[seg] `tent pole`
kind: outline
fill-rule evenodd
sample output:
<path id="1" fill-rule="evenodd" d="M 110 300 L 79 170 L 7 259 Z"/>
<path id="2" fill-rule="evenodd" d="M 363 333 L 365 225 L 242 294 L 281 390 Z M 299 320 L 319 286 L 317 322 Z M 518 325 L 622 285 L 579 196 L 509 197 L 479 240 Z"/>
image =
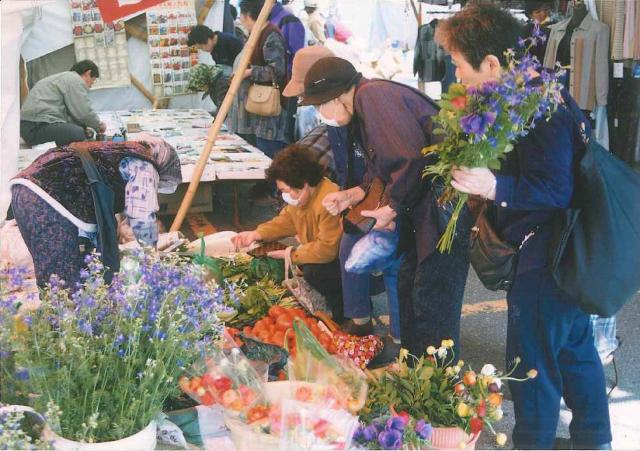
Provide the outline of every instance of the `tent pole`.
<path id="1" fill-rule="evenodd" d="M 132 83 L 144 96 L 146 98 L 154 105 L 157 104 L 158 99 L 135 77 L 131 74 L 130 77 Z"/>
<path id="2" fill-rule="evenodd" d="M 268 22 L 268 17 L 276 0 L 265 0 L 261 11 L 252 29 L 237 69 L 233 77 L 228 91 L 216 115 L 212 126 L 209 130 L 208 137 L 204 149 L 197 162 L 189 185 L 176 216 L 169 231 L 177 231 L 181 228 L 182 224 L 191 205 L 218 134 L 228 113 L 239 88 L 243 80 L 243 75 L 249 64 L 251 57 L 256 46 L 264 25 Z"/>
<path id="3" fill-rule="evenodd" d="M 197 22 L 198 25 L 202 25 L 206 19 L 213 5 L 214 1 L 215 0 L 206 0 L 204 4 L 198 13 Z"/>

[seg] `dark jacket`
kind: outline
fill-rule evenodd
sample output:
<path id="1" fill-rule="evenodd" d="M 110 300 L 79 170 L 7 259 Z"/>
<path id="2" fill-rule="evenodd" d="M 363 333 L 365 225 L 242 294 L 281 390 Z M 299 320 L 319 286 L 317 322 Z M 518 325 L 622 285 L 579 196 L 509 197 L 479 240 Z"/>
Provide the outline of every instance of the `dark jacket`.
<path id="1" fill-rule="evenodd" d="M 269 22 L 279 28 L 287 44 L 287 66 L 288 74 L 291 74 L 293 58 L 298 51 L 305 46 L 305 29 L 300 19 L 286 9 L 277 1 L 273 7 L 269 17 Z"/>
<path id="2" fill-rule="evenodd" d="M 243 47 L 243 42 L 234 35 L 235 34 L 220 32 L 218 31 L 213 33 L 217 36 L 217 41 L 216 45 L 211 53 L 211 55 L 216 64 L 231 66 L 233 66 L 234 60 L 241 51 Z"/>
<path id="3" fill-rule="evenodd" d="M 387 185 L 389 204 L 398 214 L 406 217 L 406 224 L 415 231 L 417 255 L 419 264 L 434 251 L 439 238 L 438 215 L 432 196 L 428 192 L 431 185 L 421 176 L 427 162 L 421 150 L 432 143 L 432 116 L 438 113 L 437 105 L 412 88 L 385 80 L 372 80 L 362 79 L 357 85 L 354 102 L 354 114 L 353 123 L 354 139 L 362 145 L 367 163 L 367 170 L 363 187 L 375 177 L 382 179 Z"/>
<path id="4" fill-rule="evenodd" d="M 563 93 L 565 101 L 552 116 L 550 120 L 539 120 L 528 135 L 518 141 L 513 151 L 507 154 L 501 169 L 496 175 L 497 180 L 495 202 L 497 231 L 507 242 L 519 246 L 530 232 L 535 231 L 535 235 L 522 247 L 518 263 L 518 274 L 545 266 L 551 221 L 562 210 L 569 206 L 573 192 L 573 164 L 575 151 L 580 144 L 580 137 L 576 123 L 583 121 L 588 124 L 578 106 L 565 89 Z"/>
<path id="5" fill-rule="evenodd" d="M 51 149 L 39 157 L 29 166 L 14 177 L 26 179 L 36 184 L 78 218 L 87 223 L 95 223 L 95 213 L 93 201 L 86 175 L 80 160 L 68 146 Z M 126 157 L 134 157 L 151 162 L 159 170 L 151 151 L 147 145 L 139 142 L 126 142 L 122 143 L 106 142 L 74 143 L 75 147 L 80 145 L 90 151 L 98 169 L 105 180 L 115 195 L 114 212 L 122 212 L 124 208 L 126 182 L 122 178 L 119 171 L 119 165 L 121 160 Z"/>

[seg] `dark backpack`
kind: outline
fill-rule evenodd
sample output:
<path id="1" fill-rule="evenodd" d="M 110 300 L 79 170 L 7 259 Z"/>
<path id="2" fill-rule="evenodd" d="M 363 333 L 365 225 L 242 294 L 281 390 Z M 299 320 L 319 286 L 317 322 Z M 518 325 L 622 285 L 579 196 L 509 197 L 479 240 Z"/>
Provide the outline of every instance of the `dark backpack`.
<path id="1" fill-rule="evenodd" d="M 581 136 L 582 144 L 575 155 L 574 192 L 571 207 L 563 212 L 554 225 L 550 251 L 551 271 L 556 282 L 565 295 L 587 313 L 608 317 L 613 315 L 636 294 L 640 287 L 640 174 L 605 149 L 595 140 Z M 584 124 L 580 124 L 580 130 L 584 130 Z"/>

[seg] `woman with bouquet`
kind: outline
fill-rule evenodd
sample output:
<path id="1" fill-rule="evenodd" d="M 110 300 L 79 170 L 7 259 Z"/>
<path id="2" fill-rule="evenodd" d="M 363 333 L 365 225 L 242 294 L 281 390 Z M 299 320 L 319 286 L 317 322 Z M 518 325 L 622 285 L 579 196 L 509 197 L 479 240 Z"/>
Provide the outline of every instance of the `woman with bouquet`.
<path id="1" fill-rule="evenodd" d="M 520 368 L 536 368 L 539 374 L 534 380 L 510 386 L 514 401 L 516 422 L 512 438 L 517 449 L 549 449 L 553 447 L 562 396 L 573 415 L 570 427 L 573 449 L 610 449 L 611 432 L 603 369 L 594 346 L 589 316 L 565 298 L 553 280 L 547 261 L 551 221 L 570 205 L 573 189 L 572 163 L 581 138 L 579 123 L 587 122 L 566 90 L 562 90 L 546 121 L 540 113 L 531 121 L 523 121 L 521 132 L 512 138 L 513 151 L 504 154 L 501 169 L 492 171 L 486 167 L 454 167 L 449 176 L 451 186 L 460 192 L 489 199 L 495 217 L 494 226 L 501 238 L 514 246 L 521 246 L 513 285 L 507 296 L 508 306 L 507 363 L 520 356 L 524 364 Z M 522 45 L 521 25 L 507 12 L 493 6 L 470 6 L 439 25 L 435 38 L 450 52 L 457 68 L 456 75 L 467 89 L 467 94 L 500 89 L 515 71 L 525 67 L 523 89 L 513 94 L 526 96 L 539 86 L 548 86 L 548 73 L 542 76 L 523 63 L 531 60 L 526 54 L 515 66 L 508 63 L 519 40 Z M 515 111 L 519 102 L 504 97 L 492 110 L 475 115 L 487 121 L 460 121 L 460 128 L 467 133 L 466 145 L 494 139 L 490 129 L 500 111 Z M 524 119 L 513 116 L 514 121 Z"/>

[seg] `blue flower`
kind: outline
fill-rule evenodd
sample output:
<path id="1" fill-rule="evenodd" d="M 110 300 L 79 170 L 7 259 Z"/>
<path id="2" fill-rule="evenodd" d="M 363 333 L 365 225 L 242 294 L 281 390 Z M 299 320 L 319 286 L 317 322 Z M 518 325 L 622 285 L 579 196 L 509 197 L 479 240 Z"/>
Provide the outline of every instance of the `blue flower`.
<path id="1" fill-rule="evenodd" d="M 401 449 L 403 445 L 402 438 L 402 433 L 395 429 L 384 429 L 378 436 L 378 440 L 383 449 Z"/>
<path id="2" fill-rule="evenodd" d="M 430 439 L 432 435 L 433 429 L 430 423 L 427 423 L 422 419 L 416 423 L 415 427 L 415 431 L 418 436 L 422 439 L 424 440 L 428 440 Z"/>
<path id="3" fill-rule="evenodd" d="M 460 123 L 462 129 L 465 133 L 469 134 L 484 135 L 492 124 L 495 122 L 496 117 L 496 113 L 492 112 L 484 112 L 482 113 L 472 113 L 461 118 Z"/>
<path id="4" fill-rule="evenodd" d="M 497 146 L 497 139 L 494 137 L 489 137 L 487 141 L 488 141 L 490 145 L 494 148 Z"/>
<path id="5" fill-rule="evenodd" d="M 391 429 L 395 429 L 399 431 L 403 431 L 404 430 L 406 425 L 406 419 L 400 416 L 392 416 L 392 417 L 388 419 L 386 424 L 386 428 Z"/>
<path id="6" fill-rule="evenodd" d="M 15 371 L 15 375 L 16 379 L 21 380 L 28 380 L 29 378 L 29 373 L 28 369 L 24 368 L 20 368 Z"/>
<path id="7" fill-rule="evenodd" d="M 363 429 L 362 433 L 365 441 L 374 441 L 378 434 L 376 427 L 372 424 Z"/>
<path id="8" fill-rule="evenodd" d="M 361 425 L 359 425 L 354 432 L 353 436 L 353 440 L 357 442 L 362 442 L 364 437 L 364 427 Z"/>

